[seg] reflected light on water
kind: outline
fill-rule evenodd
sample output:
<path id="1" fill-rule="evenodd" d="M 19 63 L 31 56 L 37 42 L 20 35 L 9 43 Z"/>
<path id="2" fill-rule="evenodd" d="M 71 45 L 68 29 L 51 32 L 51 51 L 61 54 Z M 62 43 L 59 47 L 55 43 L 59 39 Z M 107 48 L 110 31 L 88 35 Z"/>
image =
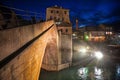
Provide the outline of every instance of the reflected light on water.
<path id="1" fill-rule="evenodd" d="M 94 71 L 95 77 L 97 79 L 103 80 L 101 79 L 103 79 L 103 75 L 102 74 L 103 72 L 101 68 L 99 68 L 95 67 L 94 69 L 95 73 Z"/>
<path id="2" fill-rule="evenodd" d="M 80 78 L 85 79 L 87 78 L 88 74 L 88 68 L 84 67 L 79 69 L 78 68 L 78 73 L 77 73 Z"/>
<path id="3" fill-rule="evenodd" d="M 116 68 L 117 71 L 116 76 L 116 80 L 120 80 L 120 65 L 117 65 L 117 70 Z"/>
<path id="4" fill-rule="evenodd" d="M 61 70 L 63 71 L 55 72 L 50 72 L 43 70 L 42 71 L 40 75 L 40 79 L 38 80 L 120 80 L 120 64 L 118 65 L 116 65 L 112 67 L 108 66 L 110 67 L 104 67 L 90 66 L 83 67 L 79 66 L 74 67 L 67 69 Z"/>
<path id="5" fill-rule="evenodd" d="M 117 74 L 120 74 L 120 66 L 117 66 Z"/>
<path id="6" fill-rule="evenodd" d="M 77 76 L 78 74 L 79 78 L 84 80 L 88 79 L 88 77 L 91 79 L 99 80 L 103 80 L 103 73 L 102 75 L 103 71 L 101 68 L 95 67 L 94 67 L 93 71 L 90 71 L 87 67 L 83 67 L 79 69 L 78 68 Z M 91 75 L 92 75 L 92 76 L 91 77 Z"/>

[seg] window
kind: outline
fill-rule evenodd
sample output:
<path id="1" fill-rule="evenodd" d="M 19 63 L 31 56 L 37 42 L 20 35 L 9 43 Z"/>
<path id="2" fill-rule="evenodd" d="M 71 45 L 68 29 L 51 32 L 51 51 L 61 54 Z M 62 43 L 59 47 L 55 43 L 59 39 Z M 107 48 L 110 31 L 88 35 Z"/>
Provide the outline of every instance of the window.
<path id="1" fill-rule="evenodd" d="M 64 21 L 64 18 L 62 18 L 62 21 Z"/>
<path id="2" fill-rule="evenodd" d="M 66 32 L 68 32 L 68 29 L 66 29 Z"/>
<path id="3" fill-rule="evenodd" d="M 58 18 L 58 21 L 60 21 L 60 18 Z"/>
<path id="4" fill-rule="evenodd" d="M 67 14 L 67 11 L 64 11 L 64 14 Z"/>
<path id="5" fill-rule="evenodd" d="M 53 10 L 51 10 L 51 13 L 53 13 Z"/>
<path id="6" fill-rule="evenodd" d="M 56 11 L 56 13 L 59 13 L 59 11 Z"/>
<path id="7" fill-rule="evenodd" d="M 52 20 L 52 16 L 50 16 L 50 20 Z"/>
<path id="8" fill-rule="evenodd" d="M 54 20 L 56 20 L 56 17 L 54 17 Z"/>
<path id="9" fill-rule="evenodd" d="M 62 28 L 61 31 L 62 32 L 63 32 Z"/>

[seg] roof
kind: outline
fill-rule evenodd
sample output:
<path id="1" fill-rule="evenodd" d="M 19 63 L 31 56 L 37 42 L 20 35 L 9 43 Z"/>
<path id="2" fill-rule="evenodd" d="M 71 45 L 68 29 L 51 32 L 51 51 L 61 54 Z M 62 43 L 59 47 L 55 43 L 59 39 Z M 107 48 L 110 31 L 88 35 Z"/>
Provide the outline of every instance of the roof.
<path id="1" fill-rule="evenodd" d="M 60 6 L 54 5 L 56 6 L 48 7 L 49 8 L 61 9 L 69 10 L 70 9 L 66 9 Z"/>

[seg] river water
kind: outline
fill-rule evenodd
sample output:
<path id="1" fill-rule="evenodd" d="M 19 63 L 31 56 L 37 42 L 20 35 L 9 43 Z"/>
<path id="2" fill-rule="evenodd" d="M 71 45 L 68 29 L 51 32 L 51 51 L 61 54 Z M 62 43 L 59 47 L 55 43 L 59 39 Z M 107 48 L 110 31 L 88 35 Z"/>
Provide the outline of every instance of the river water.
<path id="1" fill-rule="evenodd" d="M 120 80 L 120 65 L 118 64 L 113 65 L 115 66 L 100 67 L 93 65 L 95 66 L 80 66 L 80 65 L 72 67 L 62 70 L 58 72 L 50 72 L 43 70 L 41 70 L 41 72 L 39 80 Z"/>

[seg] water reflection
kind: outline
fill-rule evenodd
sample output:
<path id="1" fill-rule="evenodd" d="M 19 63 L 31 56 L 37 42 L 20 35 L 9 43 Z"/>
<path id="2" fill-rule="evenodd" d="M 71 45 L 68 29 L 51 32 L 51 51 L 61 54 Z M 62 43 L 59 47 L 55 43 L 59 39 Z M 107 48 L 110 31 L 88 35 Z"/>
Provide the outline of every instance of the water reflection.
<path id="1" fill-rule="evenodd" d="M 81 68 L 77 70 L 79 71 L 77 73 L 80 79 L 85 80 L 89 79 L 88 78 L 92 80 L 94 79 L 95 80 L 103 80 L 103 72 L 102 68 L 94 67 L 94 68 L 95 69 L 91 70 L 93 68 L 84 67 Z M 90 70 L 89 71 L 89 69 L 90 69 Z"/>
<path id="2" fill-rule="evenodd" d="M 81 79 L 82 79 L 86 80 L 88 76 L 88 68 L 86 67 L 85 67 L 78 69 L 78 72 L 77 73 L 80 78 Z"/>
<path id="3" fill-rule="evenodd" d="M 95 66 L 89 67 L 91 66 L 81 67 L 79 66 L 73 67 L 66 69 L 63 70 L 59 72 L 50 72 L 43 70 L 41 71 L 40 78 L 39 80 L 120 80 L 120 65 L 116 65 L 118 66 L 110 67 L 111 66 L 107 67 L 99 67 Z"/>
<path id="4" fill-rule="evenodd" d="M 116 72 L 116 80 L 120 80 L 120 65 L 115 66 L 117 67 L 116 70 L 117 74 Z"/>
<path id="5" fill-rule="evenodd" d="M 103 71 L 102 68 L 95 67 L 94 70 L 94 74 L 96 79 L 101 80 L 103 80 L 103 73 L 102 75 Z"/>

